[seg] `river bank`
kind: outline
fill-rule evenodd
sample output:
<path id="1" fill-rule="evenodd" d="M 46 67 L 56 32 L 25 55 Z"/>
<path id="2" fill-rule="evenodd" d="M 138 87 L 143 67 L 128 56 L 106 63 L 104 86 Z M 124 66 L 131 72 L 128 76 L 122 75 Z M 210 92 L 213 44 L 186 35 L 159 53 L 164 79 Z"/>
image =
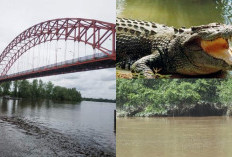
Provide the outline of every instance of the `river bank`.
<path id="1" fill-rule="evenodd" d="M 63 100 L 49 99 L 45 99 L 49 101 L 50 100 L 56 102 L 71 103 L 75 103 L 83 101 L 98 102 L 114 103 L 116 103 L 116 100 L 111 99 L 95 98 L 80 98 L 82 99 L 77 101 Z M 24 100 L 22 99 L 31 100 L 36 100 L 36 101 L 40 100 L 44 100 L 44 98 L 32 98 L 34 97 L 27 98 L 17 97 L 6 95 L 1 95 L 0 98 L 8 100 Z"/>
<path id="2" fill-rule="evenodd" d="M 122 109 L 117 109 L 117 117 L 171 117 L 176 116 L 174 117 L 189 116 L 232 116 L 232 109 L 231 105 L 224 105 L 219 103 L 199 102 L 195 104 L 184 104 L 172 106 L 167 105 L 163 105 L 163 110 L 161 111 L 153 110 L 152 112 L 150 111 L 146 111 L 146 108 L 140 107 L 129 107 Z"/>
<path id="3" fill-rule="evenodd" d="M 32 101 L 25 98 L 21 100 L 0 99 L 0 156 L 57 156 L 115 156 L 115 134 L 113 128 L 113 121 L 114 119 L 113 114 L 116 104 L 110 103 L 83 101 L 77 103 L 71 104 L 62 101 L 56 102 L 49 100 L 36 100 Z"/>
<path id="4" fill-rule="evenodd" d="M 82 101 L 87 101 L 100 102 L 105 102 L 112 103 L 116 103 L 116 99 L 112 100 L 114 99 L 110 99 L 96 98 L 82 98 Z"/>

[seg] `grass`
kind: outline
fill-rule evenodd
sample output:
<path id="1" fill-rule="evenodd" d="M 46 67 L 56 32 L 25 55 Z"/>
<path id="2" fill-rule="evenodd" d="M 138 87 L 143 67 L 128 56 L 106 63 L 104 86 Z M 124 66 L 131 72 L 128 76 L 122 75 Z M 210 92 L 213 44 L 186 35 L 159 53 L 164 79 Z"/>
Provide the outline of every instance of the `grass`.
<path id="1" fill-rule="evenodd" d="M 117 79 L 119 78 L 128 79 L 137 78 L 144 79 L 146 78 L 142 75 L 138 73 L 130 73 L 132 72 L 128 70 L 118 69 L 117 67 L 116 73 L 116 77 Z M 172 76 L 170 75 L 165 75 L 159 74 L 159 71 L 162 69 L 153 69 L 154 73 L 154 77 L 153 77 L 154 79 L 159 78 L 169 78 Z"/>

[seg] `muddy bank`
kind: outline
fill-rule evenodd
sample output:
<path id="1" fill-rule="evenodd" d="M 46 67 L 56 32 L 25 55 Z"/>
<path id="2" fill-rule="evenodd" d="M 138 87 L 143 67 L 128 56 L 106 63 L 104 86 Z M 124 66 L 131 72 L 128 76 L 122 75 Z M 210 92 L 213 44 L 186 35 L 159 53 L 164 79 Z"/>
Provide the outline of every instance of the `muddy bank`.
<path id="1" fill-rule="evenodd" d="M 7 141 L 5 145 L 0 142 L 0 156 L 18 156 L 14 154 L 20 154 L 19 156 L 71 156 L 76 157 L 83 156 L 107 156 L 105 157 L 115 156 L 115 153 L 106 150 L 102 150 L 98 142 L 93 139 L 92 145 L 85 143 L 89 140 L 85 135 L 81 135 L 82 137 L 78 136 L 78 138 L 74 137 L 71 135 L 63 133 L 58 130 L 53 128 L 49 128 L 38 123 L 23 118 L 17 117 L 12 117 L 0 116 L 0 129 L 1 131 L 8 128 L 14 131 L 17 136 L 17 139 L 21 139 L 20 140 L 19 144 L 12 139 L 9 137 L 6 139 L 0 136 L 0 140 Z M 12 150 L 11 146 L 12 147 L 17 147 L 17 150 Z M 1 147 L 5 146 L 4 151 L 1 148 Z M 10 131 L 8 136 L 13 132 Z M 10 135 L 13 136 L 15 135 Z"/>
<path id="2" fill-rule="evenodd" d="M 204 103 L 199 103 L 188 106 L 181 106 L 176 108 L 170 109 L 167 111 L 167 115 L 170 116 L 223 116 L 227 114 L 228 108 L 229 107 L 219 104 L 215 103 L 211 103 L 203 102 Z"/>
<path id="3" fill-rule="evenodd" d="M 152 112 L 146 112 L 146 108 L 135 108 L 125 109 L 123 110 L 117 109 L 117 116 L 120 117 L 162 117 L 181 116 L 232 116 L 232 108 L 231 106 L 227 106 L 219 103 L 199 102 L 195 104 L 187 104 L 189 105 L 183 104 L 179 105 L 169 106 L 168 105 L 163 107 L 163 111 L 162 112 L 158 112 L 155 110 Z"/>

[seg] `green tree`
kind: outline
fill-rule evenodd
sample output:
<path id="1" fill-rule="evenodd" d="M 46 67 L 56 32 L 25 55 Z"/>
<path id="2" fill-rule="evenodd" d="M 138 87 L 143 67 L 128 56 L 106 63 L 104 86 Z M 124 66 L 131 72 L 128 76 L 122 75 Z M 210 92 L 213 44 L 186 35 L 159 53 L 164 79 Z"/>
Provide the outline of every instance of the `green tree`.
<path id="1" fill-rule="evenodd" d="M 10 93 L 11 81 L 7 81 L 9 82 L 5 82 L 1 83 L 1 86 L 3 90 L 3 95 L 9 95 Z"/>
<path id="2" fill-rule="evenodd" d="M 221 79 L 197 79 L 194 84 L 195 84 L 196 90 L 201 96 L 201 99 L 206 101 L 213 102 L 214 102 L 218 101 L 219 97 L 218 92 L 217 94 L 218 85 L 219 87 L 222 81 L 223 83 L 223 80 Z"/>
<path id="3" fill-rule="evenodd" d="M 224 103 L 229 104 L 232 102 L 232 96 L 231 98 L 232 92 L 232 79 L 230 79 L 222 81 L 220 85 L 218 86 L 217 91 L 217 92 L 219 96 L 219 101 Z"/>
<path id="4" fill-rule="evenodd" d="M 19 96 L 23 98 L 31 97 L 32 96 L 31 93 L 31 88 L 30 84 L 28 80 L 23 80 L 19 82 Z"/>
<path id="5" fill-rule="evenodd" d="M 55 86 L 53 90 L 53 97 L 52 95 L 53 99 L 58 100 L 65 100 L 65 88 L 64 87 L 56 86 Z"/>
<path id="6" fill-rule="evenodd" d="M 46 94 L 45 93 L 45 85 L 41 79 L 39 80 L 38 91 L 38 97 L 40 98 L 44 98 Z"/>
<path id="7" fill-rule="evenodd" d="M 77 101 L 81 101 L 81 96 L 80 92 L 79 92 L 74 88 L 70 89 L 64 88 L 66 87 L 55 86 L 53 89 L 53 93 L 52 98 L 56 100 L 62 100 Z"/>
<path id="8" fill-rule="evenodd" d="M 46 85 L 45 88 L 46 98 L 50 99 L 51 97 L 52 99 L 53 90 L 54 86 L 55 85 L 51 83 L 53 82 L 49 81 Z"/>
<path id="9" fill-rule="evenodd" d="M 184 82 L 179 83 L 174 80 L 168 85 L 166 84 L 167 89 L 164 90 L 162 89 L 164 91 L 163 95 L 163 99 L 164 99 L 166 104 L 184 105 L 189 105 L 187 104 L 195 103 L 201 99 L 201 98 L 200 94 L 196 91 L 195 86 L 195 84 L 191 84 L 193 83 L 182 81 Z"/>
<path id="10" fill-rule="evenodd" d="M 0 85 L 0 95 L 3 95 L 2 87 Z"/>
<path id="11" fill-rule="evenodd" d="M 31 94 L 32 98 L 38 98 L 39 96 L 38 84 L 38 80 L 36 79 L 34 79 L 31 86 Z"/>
<path id="12" fill-rule="evenodd" d="M 13 81 L 13 95 L 14 97 L 18 97 L 18 85 L 19 85 L 17 80 L 15 81 Z"/>
<path id="13" fill-rule="evenodd" d="M 118 79 L 117 82 L 117 108 L 122 109 L 129 110 L 144 109 L 145 112 L 151 112 L 159 114 L 165 112 L 167 107 L 188 105 L 188 104 L 195 103 L 201 100 L 201 96 L 198 92 L 196 88 L 196 83 L 191 80 L 177 79 L 162 79 L 152 80 L 146 79 L 148 80 L 138 79 L 134 80 Z"/>
<path id="14" fill-rule="evenodd" d="M 17 96 L 24 98 L 44 98 L 60 100 L 79 101 L 81 101 L 82 100 L 81 93 L 74 88 L 68 88 L 57 86 L 53 87 L 55 86 L 50 81 L 46 84 L 45 82 L 44 84 L 42 80 L 39 80 L 35 79 L 30 83 L 28 80 L 16 81 L 13 82 L 13 90 L 11 93 L 11 82 L 5 82 L 1 84 L 0 89 L 0 94 L 7 95 L 12 94 L 10 95 Z"/>

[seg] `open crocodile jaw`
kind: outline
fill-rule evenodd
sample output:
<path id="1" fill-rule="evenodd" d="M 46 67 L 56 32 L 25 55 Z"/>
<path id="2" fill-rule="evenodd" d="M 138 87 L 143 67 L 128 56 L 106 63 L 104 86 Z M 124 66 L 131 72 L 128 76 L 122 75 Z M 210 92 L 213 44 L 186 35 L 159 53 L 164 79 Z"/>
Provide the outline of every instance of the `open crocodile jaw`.
<path id="1" fill-rule="evenodd" d="M 228 39 L 221 38 L 217 38 L 217 39 L 210 41 L 205 40 L 201 40 L 201 46 L 204 51 L 210 55 L 216 58 L 224 60 L 227 64 L 232 65 L 232 38 Z"/>

